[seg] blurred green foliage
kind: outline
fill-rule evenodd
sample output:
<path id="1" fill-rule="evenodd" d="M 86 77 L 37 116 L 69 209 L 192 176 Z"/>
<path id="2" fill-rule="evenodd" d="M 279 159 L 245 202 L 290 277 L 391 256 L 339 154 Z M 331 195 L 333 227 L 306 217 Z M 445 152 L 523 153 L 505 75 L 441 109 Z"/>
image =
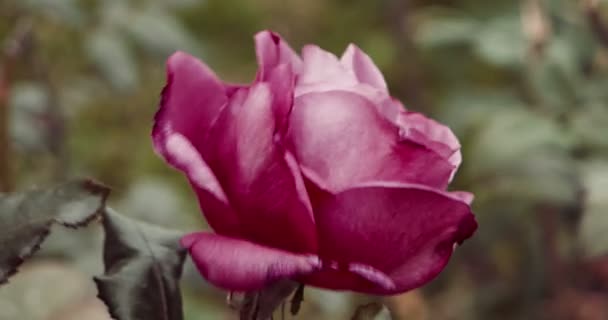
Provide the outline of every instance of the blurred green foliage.
<path id="1" fill-rule="evenodd" d="M 429 0 L 332 0 L 128 0 L 3 0 L 0 4 L 0 39 L 7 48 L 19 25 L 29 25 L 31 37 L 11 69 L 7 102 L 11 107 L 13 179 L 18 187 L 51 182 L 62 176 L 91 175 L 113 186 L 115 194 L 127 196 L 144 181 L 160 179 L 177 191 L 181 209 L 163 214 L 175 214 L 184 210 L 198 216 L 197 204 L 185 181 L 154 155 L 148 134 L 164 80 L 164 59 L 175 50 L 184 50 L 202 58 L 227 81 L 250 82 L 256 69 L 252 35 L 268 27 L 284 35 L 295 49 L 306 43 L 315 43 L 338 54 L 352 41 L 369 53 L 383 71 L 393 95 L 401 99 L 408 108 L 432 115 L 450 126 L 462 142 L 464 161 L 452 188 L 475 192 L 474 208 L 481 226 L 476 236 L 457 251 L 447 271 L 424 291 L 424 299 L 416 300 L 417 308 L 427 309 L 427 319 L 608 319 L 608 310 L 608 72 L 608 3 L 592 0 Z M 188 319 L 206 319 L 219 311 L 216 293 L 203 300 L 191 297 L 200 294 L 196 289 L 185 298 Z M 182 227 L 192 228 L 187 218 Z M 148 218 L 166 222 L 167 217 Z M 394 310 L 401 308 L 396 298 Z"/>

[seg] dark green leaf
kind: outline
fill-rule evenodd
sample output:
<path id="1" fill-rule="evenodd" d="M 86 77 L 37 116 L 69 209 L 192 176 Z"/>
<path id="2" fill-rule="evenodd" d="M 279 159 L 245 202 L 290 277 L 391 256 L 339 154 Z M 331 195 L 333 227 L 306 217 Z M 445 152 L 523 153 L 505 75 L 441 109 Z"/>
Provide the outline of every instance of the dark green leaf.
<path id="1" fill-rule="evenodd" d="M 9 277 L 16 272 L 20 264 L 38 250 L 40 245 L 49 233 L 51 226 L 55 223 L 72 228 L 76 228 L 85 225 L 97 216 L 105 205 L 105 201 L 109 193 L 108 188 L 90 180 L 77 180 L 51 188 L 12 194 L 0 194 L 0 249 L 0 283 L 6 282 Z"/>
<path id="2" fill-rule="evenodd" d="M 180 246 L 179 241 L 181 233 L 136 221 L 121 215 L 108 208 L 104 216 L 103 223 L 105 232 L 104 253 L 105 274 L 95 278 L 99 293 L 99 298 L 105 302 L 112 317 L 118 320 L 183 320 L 182 302 L 179 283 L 187 251 Z"/>

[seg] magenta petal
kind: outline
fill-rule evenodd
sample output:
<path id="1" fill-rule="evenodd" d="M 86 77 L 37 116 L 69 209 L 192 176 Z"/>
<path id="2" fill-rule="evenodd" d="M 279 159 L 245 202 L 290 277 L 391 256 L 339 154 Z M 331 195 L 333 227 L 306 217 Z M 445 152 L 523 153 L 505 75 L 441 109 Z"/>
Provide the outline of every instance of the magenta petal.
<path id="1" fill-rule="evenodd" d="M 211 70 L 197 59 L 185 53 L 177 52 L 170 57 L 167 62 L 167 84 L 163 91 L 159 110 L 156 115 L 152 134 L 155 151 L 169 163 L 186 174 L 195 190 L 198 196 L 201 207 L 211 227 L 218 232 L 227 235 L 236 235 L 240 233 L 238 221 L 217 178 L 207 165 L 201 154 L 204 146 L 203 137 L 219 114 L 219 111 L 226 102 L 224 87 Z"/>
<path id="2" fill-rule="evenodd" d="M 293 71 L 297 73 L 302 69 L 302 61 L 298 55 L 294 51 L 279 35 L 271 31 L 263 31 L 255 34 L 255 40 L 256 54 L 259 66 L 258 80 L 266 80 L 270 71 L 274 68 L 282 64 L 287 64 L 291 66 Z"/>
<path id="3" fill-rule="evenodd" d="M 397 123 L 402 129 L 402 134 L 403 138 L 410 139 L 426 146 L 439 154 L 453 165 L 452 177 L 463 159 L 460 150 L 460 144 L 458 140 L 451 130 L 446 126 L 426 117 L 422 114 L 408 111 L 401 111 L 397 117 Z"/>
<path id="4" fill-rule="evenodd" d="M 469 205 L 471 205 L 474 199 L 474 194 L 470 193 L 471 192 L 459 191 L 453 191 L 455 192 L 450 192 L 450 196 L 451 195 L 461 200 Z"/>
<path id="5" fill-rule="evenodd" d="M 270 87 L 273 96 L 272 107 L 276 123 L 276 131 L 279 135 L 283 135 L 287 127 L 288 118 L 293 106 L 296 75 L 293 71 L 292 66 L 288 64 L 281 64 L 270 71 L 266 80 Z"/>
<path id="6" fill-rule="evenodd" d="M 288 137 L 295 154 L 305 174 L 310 171 L 318 177 L 317 182 L 334 191 L 343 189 L 354 184 L 371 181 L 393 181 L 419 183 L 440 188 L 445 188 L 453 166 L 432 150 L 414 141 L 400 139 L 398 126 L 384 117 L 375 105 L 368 100 L 356 94 L 343 91 L 331 91 L 320 93 L 310 93 L 297 98 L 290 119 L 290 126 Z"/>
<path id="7" fill-rule="evenodd" d="M 334 260 L 341 264 L 358 263 L 371 266 L 388 275 L 395 284 L 393 289 L 379 287 L 374 289 L 354 287 L 350 290 L 380 293 L 391 293 L 402 292 L 419 286 L 431 280 L 442 270 L 449 259 L 455 244 L 460 243 L 472 235 L 477 226 L 469 206 L 461 200 L 446 193 L 421 185 L 393 183 L 394 184 L 372 184 L 351 188 L 335 195 L 329 195 L 315 210 L 320 243 L 319 256 L 324 260 Z"/>
<path id="8" fill-rule="evenodd" d="M 156 114 L 153 132 L 154 145 L 157 152 L 164 156 L 164 140 L 168 134 L 176 132 L 187 138 L 197 150 L 201 150 L 205 134 L 219 114 L 220 110 L 227 100 L 224 86 L 214 73 L 201 61 L 183 52 L 175 52 L 167 61 L 167 83 L 162 93 L 160 108 Z"/>
<path id="9" fill-rule="evenodd" d="M 380 287 L 382 290 L 391 291 L 396 289 L 396 285 L 392 279 L 387 275 L 383 272 L 375 268 L 365 264 L 357 263 L 350 263 L 348 266 L 348 271 L 359 276 Z"/>
<path id="10" fill-rule="evenodd" d="M 271 282 L 285 278 L 291 278 L 308 274 L 317 270 L 320 266 L 319 259 L 313 255 L 302 255 L 263 246 L 248 241 L 207 233 L 195 233 L 186 236 L 181 240 L 182 246 L 188 248 L 194 262 L 201 274 L 211 283 L 226 290 L 237 291 L 248 291 L 260 289 Z"/>
<path id="11" fill-rule="evenodd" d="M 219 178 L 230 201 L 238 212 L 241 225 L 245 230 L 247 238 L 262 244 L 297 252 L 316 252 L 316 237 L 313 217 L 300 173 L 295 165 L 290 164 L 286 154 L 281 145 L 280 136 L 275 133 L 276 122 L 273 110 L 273 96 L 268 83 L 257 83 L 249 89 L 244 89 L 234 94 L 233 100 L 226 108 L 210 133 L 209 141 L 215 143 L 214 151 L 209 164 Z"/>
<path id="12" fill-rule="evenodd" d="M 350 44 L 341 58 L 341 63 L 347 67 L 353 70 L 359 82 L 368 84 L 376 88 L 387 92 L 387 85 L 382 74 L 373 62 L 371 58 L 354 44 Z"/>
<path id="13" fill-rule="evenodd" d="M 235 236 L 240 234 L 240 226 L 238 218 L 229 203 L 227 197 L 214 174 L 197 151 L 185 137 L 178 133 L 174 133 L 161 140 L 164 142 L 163 148 L 165 157 L 169 163 L 186 174 L 198 197 L 201 208 L 210 226 L 217 232 L 221 234 Z"/>

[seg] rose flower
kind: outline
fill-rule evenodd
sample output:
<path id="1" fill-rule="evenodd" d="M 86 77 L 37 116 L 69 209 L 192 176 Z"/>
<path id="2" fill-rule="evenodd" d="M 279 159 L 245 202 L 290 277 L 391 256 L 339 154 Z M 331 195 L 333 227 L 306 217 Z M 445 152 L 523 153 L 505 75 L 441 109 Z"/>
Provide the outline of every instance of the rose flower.
<path id="1" fill-rule="evenodd" d="M 155 150 L 172 166 L 184 172 L 197 196 L 203 213 L 214 232 L 200 232 L 187 235 L 182 240 L 202 275 L 211 283 L 227 290 L 244 291 L 260 289 L 274 281 L 287 278 L 312 286 L 377 294 L 396 294 L 421 286 L 436 277 L 445 266 L 457 244 L 470 237 L 478 227 L 470 208 L 473 196 L 465 192 L 448 192 L 447 188 L 461 161 L 460 144 L 449 128 L 418 113 L 406 110 L 401 103 L 390 96 L 382 74 L 367 55 L 354 45 L 350 45 L 340 59 L 314 45 L 306 45 L 299 56 L 275 33 L 264 31 L 255 36 L 255 45 L 259 69 L 253 84 L 241 85 L 223 83 L 204 63 L 185 53 L 176 52 L 167 60 L 167 79 L 152 133 Z"/>

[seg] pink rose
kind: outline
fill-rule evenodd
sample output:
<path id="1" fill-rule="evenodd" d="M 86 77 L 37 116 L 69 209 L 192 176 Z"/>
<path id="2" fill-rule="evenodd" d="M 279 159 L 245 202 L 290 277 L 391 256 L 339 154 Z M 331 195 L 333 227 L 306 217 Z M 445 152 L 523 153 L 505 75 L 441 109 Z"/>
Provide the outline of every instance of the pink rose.
<path id="1" fill-rule="evenodd" d="M 300 57 L 276 34 L 266 30 L 256 35 L 255 42 L 259 71 L 251 85 L 224 84 L 204 63 L 185 53 L 176 52 L 167 61 L 167 79 L 152 133 L 155 149 L 168 163 L 185 173 L 198 197 L 202 211 L 215 233 L 200 232 L 185 236 L 182 240 L 203 276 L 212 283 L 224 289 L 242 291 L 259 289 L 277 279 L 290 278 L 312 286 L 379 294 L 395 294 L 418 287 L 434 278 L 446 265 L 456 245 L 471 236 L 478 227 L 470 208 L 473 195 L 463 192 L 447 192 L 447 187 L 461 161 L 460 144 L 450 129 L 418 113 L 408 111 L 389 95 L 383 76 L 368 56 L 352 44 L 340 59 L 314 45 L 305 46 Z"/>

